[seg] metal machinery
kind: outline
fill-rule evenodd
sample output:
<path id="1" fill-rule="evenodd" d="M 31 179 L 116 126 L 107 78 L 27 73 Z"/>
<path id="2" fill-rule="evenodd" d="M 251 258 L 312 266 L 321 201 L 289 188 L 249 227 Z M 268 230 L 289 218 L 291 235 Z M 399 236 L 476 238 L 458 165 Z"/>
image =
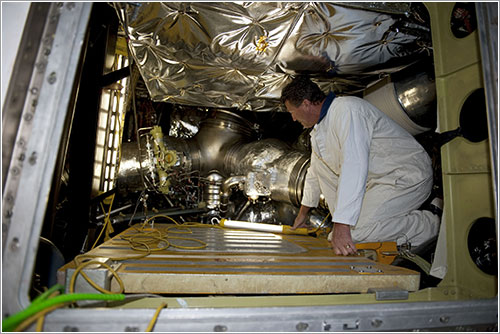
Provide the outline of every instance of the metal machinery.
<path id="1" fill-rule="evenodd" d="M 78 303 L 79 307 L 58 309 L 45 315 L 45 331 L 144 331 L 159 305 L 168 304 L 156 319 L 155 331 L 314 331 L 497 330 L 497 162 L 497 18 L 497 3 L 148 3 L 33 3 L 30 10 L 3 108 L 2 129 L 3 182 L 2 229 L 2 316 L 4 320 L 26 308 L 39 292 L 36 287 L 53 285 L 57 269 L 81 253 L 96 252 L 123 277 L 131 294 L 120 303 L 96 304 Z M 149 222 L 152 215 L 174 217 L 180 221 L 195 220 L 210 227 L 224 218 L 277 226 L 291 225 L 298 210 L 310 155 L 306 134 L 296 128 L 279 108 L 280 89 L 297 73 L 309 73 L 323 89 L 365 97 L 415 136 L 437 131 L 431 138 L 440 173 L 435 177 L 444 200 L 444 214 L 435 252 L 443 266 L 436 269 L 442 281 L 420 288 L 412 270 L 354 259 L 349 268 L 324 268 L 306 278 L 317 283 L 330 279 L 326 290 L 285 287 L 298 278 L 282 268 L 262 281 L 216 275 L 217 261 L 232 261 L 248 269 L 236 254 L 222 258 L 227 249 L 217 248 L 218 257 L 194 252 L 160 254 L 149 263 L 109 261 L 124 248 L 113 233 L 126 237 L 132 223 Z M 307 237 L 278 237 L 272 234 L 254 234 L 252 262 L 261 262 L 259 240 L 279 244 L 277 252 L 266 253 L 266 265 L 281 260 L 298 272 L 306 271 L 316 255 L 329 262 L 329 255 Z M 191 266 L 208 266 L 202 275 L 168 273 L 155 276 L 153 272 L 166 263 L 160 256 L 168 257 L 169 265 L 191 260 Z M 310 215 L 310 224 L 324 231 L 329 227 L 325 202 Z M 405 289 L 387 289 L 387 284 L 401 287 L 401 280 L 378 285 L 378 273 L 404 277 Z M 96 270 L 91 274 L 109 288 L 118 289 L 109 274 Z M 149 285 L 136 284 L 139 265 L 148 267 Z M 202 240 L 230 240 L 242 243 L 236 235 L 213 234 Z M 168 290 L 163 282 L 184 288 L 188 283 L 196 287 L 190 290 Z M 356 287 L 346 287 L 344 275 L 356 276 Z M 93 250 L 94 246 L 111 235 L 110 240 Z M 290 261 L 302 251 L 298 265 Z"/>

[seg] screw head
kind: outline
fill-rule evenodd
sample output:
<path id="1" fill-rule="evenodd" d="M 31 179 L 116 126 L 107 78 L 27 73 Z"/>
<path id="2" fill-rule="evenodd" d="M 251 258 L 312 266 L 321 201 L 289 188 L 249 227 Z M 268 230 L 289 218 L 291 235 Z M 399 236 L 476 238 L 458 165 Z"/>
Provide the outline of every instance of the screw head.
<path id="1" fill-rule="evenodd" d="M 378 319 L 373 319 L 371 322 L 372 327 L 376 327 L 377 328 L 381 326 L 383 322 L 382 320 Z"/>
<path id="2" fill-rule="evenodd" d="M 54 84 L 56 82 L 57 78 L 56 74 L 57 73 L 54 72 L 50 73 L 50 74 L 47 80 L 48 80 L 49 84 Z"/>

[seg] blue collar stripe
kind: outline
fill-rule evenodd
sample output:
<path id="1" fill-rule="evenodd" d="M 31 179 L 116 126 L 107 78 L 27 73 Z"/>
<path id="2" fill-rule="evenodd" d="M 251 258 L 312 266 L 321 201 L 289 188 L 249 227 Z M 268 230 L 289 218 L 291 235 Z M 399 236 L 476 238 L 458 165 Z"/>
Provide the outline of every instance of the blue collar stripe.
<path id="1" fill-rule="evenodd" d="M 322 106 L 319 119 L 317 123 L 317 124 L 321 122 L 321 121 L 326 115 L 330 106 L 333 101 L 335 97 L 335 94 L 332 92 L 330 92 L 327 96 Z"/>

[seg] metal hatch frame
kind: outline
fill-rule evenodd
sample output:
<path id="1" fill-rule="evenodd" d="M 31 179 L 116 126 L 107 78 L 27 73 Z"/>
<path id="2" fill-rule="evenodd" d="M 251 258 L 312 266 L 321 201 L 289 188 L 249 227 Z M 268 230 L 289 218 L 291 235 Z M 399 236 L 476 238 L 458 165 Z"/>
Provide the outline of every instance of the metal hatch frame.
<path id="1" fill-rule="evenodd" d="M 28 293 L 44 214 L 64 122 L 67 117 L 79 59 L 91 9 L 92 3 L 51 3 L 47 16 L 47 26 L 55 25 L 54 39 L 43 66 L 40 61 L 36 61 L 24 106 L 22 116 L 13 151 L 11 163 L 3 190 L 2 229 L 2 318 L 21 310 L 29 305 Z M 395 301 L 377 301 L 375 295 L 310 296 L 285 296 L 276 301 L 271 297 L 225 297 L 222 304 L 218 304 L 216 298 L 208 298 L 205 306 L 166 309 L 162 311 L 157 321 L 155 331 L 259 331 L 263 332 L 288 331 L 388 331 L 419 329 L 454 329 L 465 330 L 469 329 L 494 330 L 498 327 L 497 298 L 476 299 L 453 297 L 455 289 L 449 287 L 451 296 L 446 297 L 429 289 L 409 298 L 407 302 Z M 59 309 L 46 316 L 45 331 L 143 331 L 153 316 L 154 309 L 139 306 L 135 308 L 111 308 Z M 9 113 L 9 101 L 5 100 L 4 113 Z M 39 51 L 39 60 L 43 60 L 44 54 Z M 16 79 L 15 75 L 11 80 L 11 87 Z"/>

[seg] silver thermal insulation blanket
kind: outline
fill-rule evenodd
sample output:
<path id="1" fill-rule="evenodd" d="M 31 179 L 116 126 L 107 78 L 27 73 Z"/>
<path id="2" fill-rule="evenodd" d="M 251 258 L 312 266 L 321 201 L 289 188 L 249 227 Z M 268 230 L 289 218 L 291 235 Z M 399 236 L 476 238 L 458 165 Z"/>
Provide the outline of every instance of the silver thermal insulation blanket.
<path id="1" fill-rule="evenodd" d="M 140 71 L 152 100 L 186 105 L 260 111 L 277 110 L 282 88 L 297 74 L 309 74 L 325 91 L 329 90 L 344 94 L 353 94 L 361 92 L 367 84 L 385 74 L 394 72 L 418 58 L 428 55 L 428 48 L 421 42 L 419 33 L 426 32 L 425 25 L 405 24 L 405 20 L 411 16 L 409 3 L 337 3 L 315 2 L 161 2 L 144 3 L 114 3 L 128 41 L 129 50 Z"/>

